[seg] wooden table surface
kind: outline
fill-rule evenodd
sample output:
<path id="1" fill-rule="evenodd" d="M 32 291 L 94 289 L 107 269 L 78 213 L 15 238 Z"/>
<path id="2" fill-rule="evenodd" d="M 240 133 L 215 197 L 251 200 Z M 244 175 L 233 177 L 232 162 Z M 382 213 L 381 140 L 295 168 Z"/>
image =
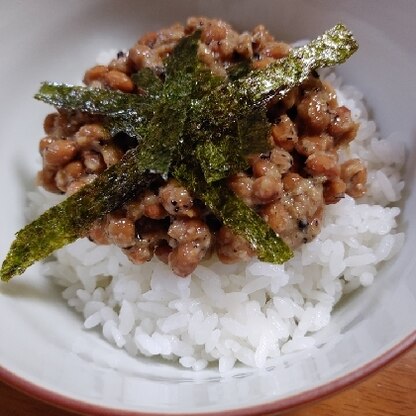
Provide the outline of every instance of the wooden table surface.
<path id="1" fill-rule="evenodd" d="M 286 416 L 412 416 L 416 415 L 416 346 L 403 355 L 359 384 L 323 400 L 284 414 Z M 29 397 L 0 382 L 0 414 L 6 416 L 74 416 L 74 413 L 61 410 Z"/>

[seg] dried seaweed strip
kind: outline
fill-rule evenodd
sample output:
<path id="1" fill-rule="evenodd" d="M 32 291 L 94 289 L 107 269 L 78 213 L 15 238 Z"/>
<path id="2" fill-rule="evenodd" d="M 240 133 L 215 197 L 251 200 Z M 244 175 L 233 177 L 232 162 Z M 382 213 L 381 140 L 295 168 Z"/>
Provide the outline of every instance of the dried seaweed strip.
<path id="1" fill-rule="evenodd" d="M 131 136 L 140 137 L 142 132 L 141 127 L 146 124 L 153 115 L 153 108 L 146 97 L 134 94 L 129 94 L 102 88 L 94 88 L 55 83 L 44 82 L 34 98 L 62 109 L 79 111 L 87 113 L 105 116 L 105 123 L 113 136 L 122 130 Z"/>
<path id="2" fill-rule="evenodd" d="M 230 190 L 224 181 L 219 181 L 209 184 L 205 182 L 202 172 L 195 167 L 188 163 L 178 166 L 174 172 L 174 176 L 181 182 L 183 186 L 190 190 L 207 205 L 214 214 L 219 219 L 234 232 L 244 237 L 256 251 L 258 258 L 263 261 L 281 264 L 293 257 L 292 251 L 286 244 L 268 225 L 255 211 L 250 208 Z"/>
<path id="3" fill-rule="evenodd" d="M 130 199 L 138 192 L 147 188 L 156 176 L 145 171 L 142 166 L 146 159 L 147 155 L 137 147 L 125 153 L 121 161 L 108 169 L 93 182 L 88 184 L 59 204 L 49 209 L 38 218 L 18 232 L 1 269 L 1 277 L 5 282 L 15 275 L 23 273 L 25 269 L 35 262 L 46 257 L 56 250 L 74 241 L 85 234 L 94 221 L 117 208 L 126 201 Z"/>
<path id="4" fill-rule="evenodd" d="M 154 105 L 154 115 L 146 128 L 146 141 L 145 145 L 153 155 L 146 167 L 150 172 L 160 173 L 163 177 L 167 177 L 172 162 L 181 158 L 183 154 L 181 150 L 184 139 L 184 130 L 193 93 L 200 82 L 200 63 L 197 56 L 198 44 L 201 32 L 197 31 L 191 35 L 182 39 L 175 48 L 173 53 L 168 57 L 166 64 L 165 82 L 157 100 L 151 98 Z"/>
<path id="5" fill-rule="evenodd" d="M 248 105 L 271 100 L 277 95 L 283 98 L 292 88 L 301 83 L 308 77 L 311 72 L 319 68 L 330 67 L 344 62 L 358 49 L 358 45 L 351 32 L 342 24 L 338 24 L 320 36 L 302 47 L 292 49 L 289 53 L 287 57 L 277 60 L 266 67 L 249 73 L 247 76 L 239 78 L 233 83 L 226 86 L 229 90 L 229 94 L 237 100 L 241 99 L 247 102 Z"/>

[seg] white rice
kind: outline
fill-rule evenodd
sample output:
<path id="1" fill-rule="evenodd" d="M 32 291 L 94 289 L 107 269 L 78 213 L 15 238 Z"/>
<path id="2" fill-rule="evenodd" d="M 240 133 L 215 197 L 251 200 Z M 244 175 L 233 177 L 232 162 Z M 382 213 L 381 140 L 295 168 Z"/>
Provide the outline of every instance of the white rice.
<path id="1" fill-rule="evenodd" d="M 328 325 L 332 309 L 342 296 L 360 287 L 372 284 L 382 263 L 392 258 L 403 245 L 404 235 L 395 231 L 400 209 L 390 205 L 400 199 L 404 184 L 399 173 L 404 161 L 404 149 L 398 137 L 380 140 L 375 123 L 369 119 L 361 94 L 355 88 L 341 85 L 341 80 L 331 73 L 324 76 L 336 87 L 340 104 L 350 107 L 354 119 L 360 123 L 359 135 L 340 159 L 359 157 L 367 163 L 370 187 L 367 196 L 358 202 L 348 196 L 335 205 L 327 206 L 322 231 L 316 239 L 300 248 L 293 259 L 281 267 L 253 260 L 245 264 L 225 265 L 214 259 L 201 264 L 190 277 L 183 279 L 174 275 L 167 266 L 156 259 L 142 266 L 132 265 L 116 246 L 97 246 L 84 238 L 58 251 L 55 259 L 44 265 L 46 275 L 52 276 L 63 289 L 63 298 L 83 316 L 85 329 L 100 327 L 104 338 L 117 348 L 124 348 L 130 355 L 159 356 L 176 361 L 185 368 L 201 370 L 212 362 L 224 373 L 232 369 L 236 362 L 255 367 L 264 367 L 269 359 L 316 345 L 317 341 L 312 334 Z M 30 195 L 30 218 L 35 217 L 48 207 L 58 202 L 61 198 L 40 189 Z"/>

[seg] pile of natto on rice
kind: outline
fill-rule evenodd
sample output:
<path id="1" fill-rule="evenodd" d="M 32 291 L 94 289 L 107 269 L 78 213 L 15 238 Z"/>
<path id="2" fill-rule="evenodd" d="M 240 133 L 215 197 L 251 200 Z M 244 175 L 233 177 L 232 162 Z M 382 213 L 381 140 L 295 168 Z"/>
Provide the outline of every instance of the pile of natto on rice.
<path id="1" fill-rule="evenodd" d="M 197 371 L 214 362 L 222 373 L 232 368 L 237 361 L 249 366 L 263 367 L 270 358 L 318 345 L 314 333 L 329 324 L 331 311 L 342 295 L 373 282 L 379 266 L 398 252 L 405 237 L 395 231 L 399 208 L 389 206 L 399 200 L 403 184 L 399 176 L 405 153 L 396 141 L 379 139 L 374 121 L 369 120 L 360 93 L 323 68 L 344 62 L 357 48 L 356 42 L 344 25 L 338 25 L 299 49 L 274 39 L 261 24 L 249 32 L 238 33 L 224 21 L 191 17 L 184 26 L 179 24 L 143 35 L 130 50 L 115 52 L 111 60 L 87 70 L 84 77 L 85 88 L 45 82 L 36 97 L 56 107 L 57 111 L 47 116 L 44 125 L 46 136 L 39 142 L 43 165 L 38 175 L 39 190 L 30 194 L 29 218 L 39 217 L 18 233 L 1 270 L 3 281 L 23 272 L 32 263 L 54 253 L 54 258 L 43 265 L 45 272 L 64 288 L 63 297 L 85 318 L 84 328 L 102 327 L 102 334 L 109 342 L 133 355 L 160 356 Z"/>

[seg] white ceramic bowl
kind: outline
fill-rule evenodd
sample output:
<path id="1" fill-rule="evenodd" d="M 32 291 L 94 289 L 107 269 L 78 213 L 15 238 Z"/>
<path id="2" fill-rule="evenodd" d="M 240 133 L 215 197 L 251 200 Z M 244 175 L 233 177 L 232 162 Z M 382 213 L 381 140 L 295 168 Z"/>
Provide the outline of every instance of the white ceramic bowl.
<path id="1" fill-rule="evenodd" d="M 416 146 L 415 83 L 416 1 L 400 0 L 393 4 L 387 0 L 311 1 L 306 0 L 284 1 L 272 0 L 186 1 L 156 0 L 150 1 L 83 1 L 27 0 L 18 2 L 0 1 L 0 31 L 2 64 L 0 68 L 0 196 L 0 258 L 3 259 L 15 232 L 24 222 L 23 208 L 26 192 L 33 187 L 36 164 L 37 143 L 42 134 L 42 121 L 47 108 L 31 98 L 42 80 L 78 81 L 99 51 L 131 46 L 139 35 L 193 15 L 204 15 L 224 18 L 240 29 L 249 29 L 262 22 L 278 37 L 289 41 L 316 36 L 339 21 L 345 22 L 354 32 L 361 45 L 360 51 L 338 71 L 363 91 L 383 134 L 399 131 L 407 142 L 406 188 L 400 227 L 407 232 L 406 244 L 397 258 L 384 267 L 373 286 L 358 292 L 337 309 L 332 322 L 342 327 L 342 337 L 314 351 L 284 358 L 278 366 L 262 370 L 240 369 L 222 380 L 214 370 L 192 373 L 158 361 L 132 358 L 123 352 L 114 350 L 110 367 L 99 358 L 113 349 L 96 333 L 83 331 L 79 317 L 65 305 L 55 287 L 33 267 L 24 276 L 0 287 L 0 376 L 7 382 L 47 401 L 76 410 L 96 414 L 210 413 L 219 412 L 230 415 L 261 414 L 279 411 L 332 392 L 361 378 L 382 365 L 415 342 L 416 289 L 414 248 L 416 244 L 415 187 Z M 71 352 L 75 342 L 92 352 L 93 359 Z"/>

